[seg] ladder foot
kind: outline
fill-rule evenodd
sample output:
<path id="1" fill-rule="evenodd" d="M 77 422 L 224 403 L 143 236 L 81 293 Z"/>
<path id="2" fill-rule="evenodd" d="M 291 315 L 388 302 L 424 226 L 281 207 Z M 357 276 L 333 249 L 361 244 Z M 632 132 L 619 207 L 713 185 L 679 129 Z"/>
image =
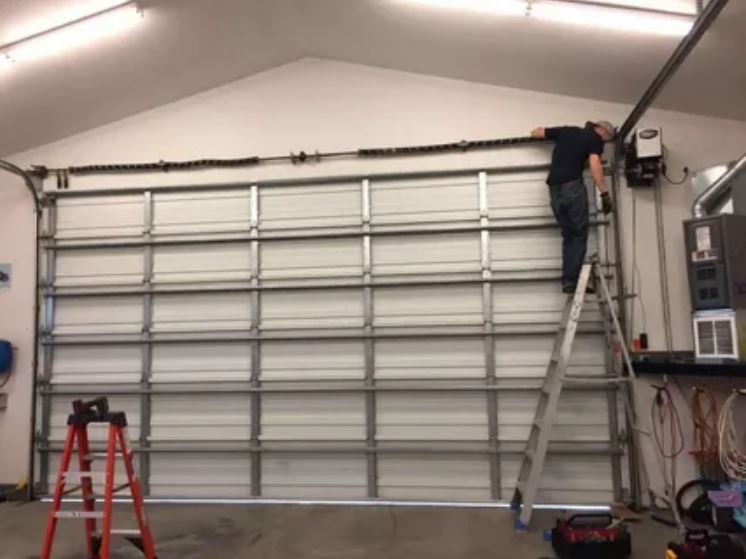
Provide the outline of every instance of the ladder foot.
<path id="1" fill-rule="evenodd" d="M 515 531 L 519 533 L 525 533 L 529 532 L 528 525 L 523 522 L 519 517 L 515 522 L 514 527 Z"/>

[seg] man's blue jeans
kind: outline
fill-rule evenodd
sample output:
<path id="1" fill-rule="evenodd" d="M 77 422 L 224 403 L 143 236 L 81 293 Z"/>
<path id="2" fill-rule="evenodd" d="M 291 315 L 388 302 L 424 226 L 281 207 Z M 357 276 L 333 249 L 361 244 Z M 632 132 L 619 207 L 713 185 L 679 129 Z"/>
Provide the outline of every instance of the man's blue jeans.
<path id="1" fill-rule="evenodd" d="M 563 240 L 562 247 L 562 286 L 573 286 L 577 283 L 581 268 L 586 255 L 589 226 L 588 192 L 583 180 L 579 179 L 568 183 L 550 186 L 551 207 L 556 219 L 560 226 Z"/>

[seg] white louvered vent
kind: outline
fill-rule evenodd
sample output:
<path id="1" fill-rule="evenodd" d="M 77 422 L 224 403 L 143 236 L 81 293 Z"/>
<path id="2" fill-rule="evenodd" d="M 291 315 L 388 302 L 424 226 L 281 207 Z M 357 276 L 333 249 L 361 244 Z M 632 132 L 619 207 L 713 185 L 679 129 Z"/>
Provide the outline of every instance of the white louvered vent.
<path id="1" fill-rule="evenodd" d="M 713 321 L 708 320 L 696 322 L 699 354 L 703 356 L 711 356 L 715 355 L 715 338 L 714 334 Z"/>
<path id="2" fill-rule="evenodd" d="M 716 345 L 716 353 L 729 355 L 734 354 L 735 345 L 734 342 L 732 328 L 732 321 L 726 320 L 719 320 L 714 322 L 714 326 Z"/>
<path id="3" fill-rule="evenodd" d="M 695 316 L 694 325 L 696 348 L 696 358 L 709 358 L 732 359 L 737 358 L 735 338 L 735 317 L 731 311 L 723 313 Z"/>

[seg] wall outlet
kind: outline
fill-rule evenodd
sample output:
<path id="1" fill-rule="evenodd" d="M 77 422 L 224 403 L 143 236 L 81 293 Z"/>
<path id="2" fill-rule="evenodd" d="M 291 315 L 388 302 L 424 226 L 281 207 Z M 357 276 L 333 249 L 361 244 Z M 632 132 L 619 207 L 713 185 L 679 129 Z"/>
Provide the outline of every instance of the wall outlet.
<path id="1" fill-rule="evenodd" d="M 0 411 L 5 409 L 7 408 L 8 394 L 6 393 L 0 393 Z"/>

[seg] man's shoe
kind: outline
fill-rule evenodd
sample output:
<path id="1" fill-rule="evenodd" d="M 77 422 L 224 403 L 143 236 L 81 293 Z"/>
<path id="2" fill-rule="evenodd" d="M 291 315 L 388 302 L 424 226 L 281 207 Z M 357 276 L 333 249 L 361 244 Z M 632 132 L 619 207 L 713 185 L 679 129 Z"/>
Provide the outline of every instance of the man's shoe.
<path id="1" fill-rule="evenodd" d="M 562 288 L 562 292 L 566 294 L 572 294 L 576 292 L 577 285 L 565 284 Z M 596 294 L 595 286 L 589 284 L 586 289 L 586 294 Z"/>

